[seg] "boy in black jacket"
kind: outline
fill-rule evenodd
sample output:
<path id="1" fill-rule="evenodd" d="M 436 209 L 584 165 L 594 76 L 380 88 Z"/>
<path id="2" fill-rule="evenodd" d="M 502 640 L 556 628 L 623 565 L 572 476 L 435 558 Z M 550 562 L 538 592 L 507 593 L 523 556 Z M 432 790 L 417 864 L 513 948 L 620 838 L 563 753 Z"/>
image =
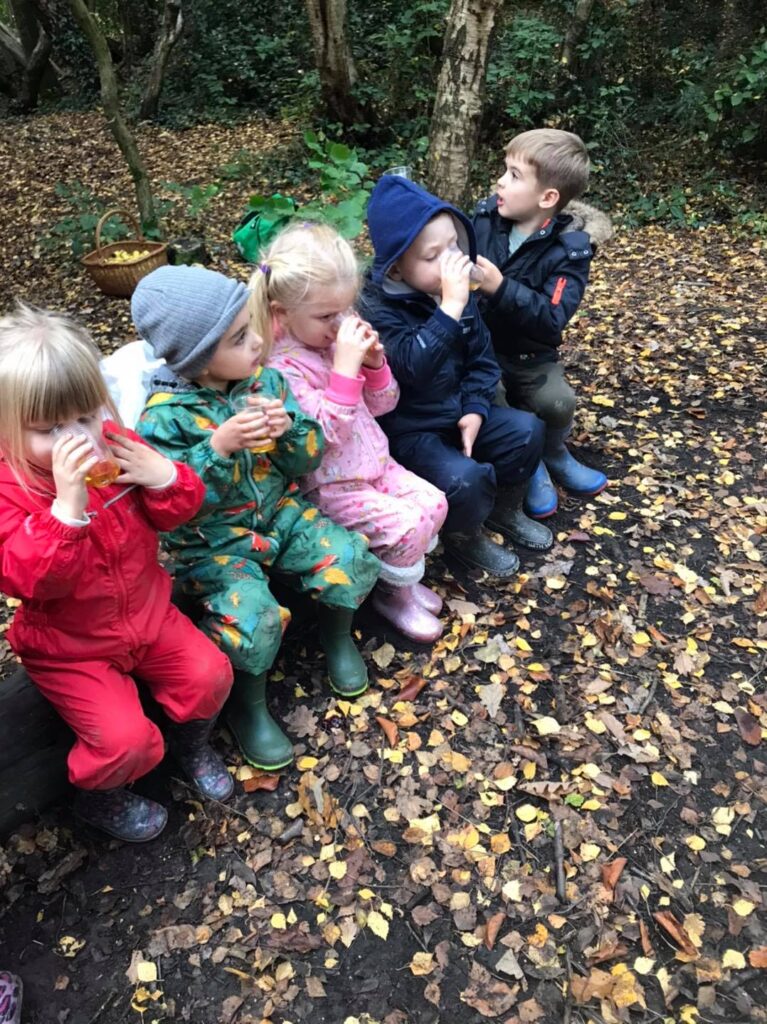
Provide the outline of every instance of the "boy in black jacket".
<path id="1" fill-rule="evenodd" d="M 565 377 L 557 350 L 562 341 L 562 331 L 579 306 L 588 280 L 593 247 L 587 233 L 573 229 L 573 218 L 558 211 L 582 193 L 588 184 L 589 156 L 579 136 L 556 129 L 538 129 L 518 134 L 506 148 L 506 171 L 498 181 L 496 195 L 479 202 L 474 218 L 480 265 L 486 274 L 480 285 L 483 312 L 501 368 L 509 403 L 536 413 L 547 426 L 543 458 L 530 481 L 525 506 L 529 514 L 539 519 L 556 513 L 558 498 L 552 479 L 577 496 L 598 494 L 608 484 L 605 475 L 578 462 L 564 445 L 574 422 L 575 394 Z"/>
<path id="2" fill-rule="evenodd" d="M 501 373 L 468 280 L 476 250 L 471 222 L 460 212 L 403 177 L 384 175 L 376 185 L 368 206 L 368 224 L 375 255 L 372 271 L 363 291 L 360 312 L 377 330 L 402 393 L 397 408 L 379 419 L 389 438 L 392 457 L 445 492 L 449 506 L 442 542 L 461 560 L 503 578 L 518 569 L 517 555 L 496 543 L 479 529 L 485 521 L 518 543 L 542 551 L 552 545 L 551 531 L 525 516 L 521 507 L 528 480 L 541 457 L 544 424 L 533 414 L 492 404 Z M 497 491 L 502 492 L 504 515 L 494 515 Z"/>

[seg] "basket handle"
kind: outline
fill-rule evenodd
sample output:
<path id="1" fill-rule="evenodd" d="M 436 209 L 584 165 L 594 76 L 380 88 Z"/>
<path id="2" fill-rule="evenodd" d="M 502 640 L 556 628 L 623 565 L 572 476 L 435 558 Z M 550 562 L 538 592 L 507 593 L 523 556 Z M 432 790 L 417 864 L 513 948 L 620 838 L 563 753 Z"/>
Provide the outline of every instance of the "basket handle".
<path id="1" fill-rule="evenodd" d="M 96 228 L 95 247 L 101 249 L 101 232 L 104 225 L 113 214 L 119 214 L 125 216 L 131 222 L 139 241 L 145 241 L 145 239 L 138 222 L 131 212 L 122 208 L 116 208 L 106 211 L 99 221 Z"/>

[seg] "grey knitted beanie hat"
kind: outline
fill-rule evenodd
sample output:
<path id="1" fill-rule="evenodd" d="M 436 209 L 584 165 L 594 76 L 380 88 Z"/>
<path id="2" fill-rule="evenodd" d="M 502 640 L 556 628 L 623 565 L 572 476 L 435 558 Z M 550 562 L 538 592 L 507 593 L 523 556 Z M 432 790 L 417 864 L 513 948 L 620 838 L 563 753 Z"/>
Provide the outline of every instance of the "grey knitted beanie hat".
<path id="1" fill-rule="evenodd" d="M 162 266 L 140 280 L 132 296 L 131 311 L 136 330 L 151 346 L 157 356 L 165 359 L 169 368 L 183 378 L 192 379 L 208 366 L 219 342 L 245 304 L 248 293 L 246 286 L 217 272 L 197 266 Z"/>

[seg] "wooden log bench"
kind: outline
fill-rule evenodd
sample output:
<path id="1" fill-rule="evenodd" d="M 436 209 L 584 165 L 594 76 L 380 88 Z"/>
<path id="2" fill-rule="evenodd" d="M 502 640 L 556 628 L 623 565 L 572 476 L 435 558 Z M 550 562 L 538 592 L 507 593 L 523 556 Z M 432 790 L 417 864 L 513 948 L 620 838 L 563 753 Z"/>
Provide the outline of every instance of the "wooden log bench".
<path id="1" fill-rule="evenodd" d="M 4 837 L 20 823 L 29 819 L 62 796 L 67 788 L 66 755 L 73 742 L 73 734 L 29 680 L 23 669 L 19 667 L 7 678 L 0 680 L 0 812 L 0 838 Z"/>

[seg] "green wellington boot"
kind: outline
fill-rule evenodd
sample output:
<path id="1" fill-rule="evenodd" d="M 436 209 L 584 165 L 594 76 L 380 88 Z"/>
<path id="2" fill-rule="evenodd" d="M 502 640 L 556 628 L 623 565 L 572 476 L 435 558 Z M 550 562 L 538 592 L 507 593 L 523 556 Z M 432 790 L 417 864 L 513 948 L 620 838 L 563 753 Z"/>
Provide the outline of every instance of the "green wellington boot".
<path id="1" fill-rule="evenodd" d="M 331 689 L 341 697 L 349 698 L 361 695 L 368 688 L 368 677 L 366 665 L 355 644 L 351 634 L 351 629 L 354 612 L 350 609 L 320 605 L 318 611 L 319 637 L 327 658 L 328 673 Z"/>
<path id="2" fill-rule="evenodd" d="M 293 744 L 269 713 L 266 701 L 266 672 L 258 676 L 237 670 L 232 691 L 224 710 L 224 718 L 246 760 L 254 767 L 269 771 L 274 771 L 289 765 L 293 759 Z"/>

